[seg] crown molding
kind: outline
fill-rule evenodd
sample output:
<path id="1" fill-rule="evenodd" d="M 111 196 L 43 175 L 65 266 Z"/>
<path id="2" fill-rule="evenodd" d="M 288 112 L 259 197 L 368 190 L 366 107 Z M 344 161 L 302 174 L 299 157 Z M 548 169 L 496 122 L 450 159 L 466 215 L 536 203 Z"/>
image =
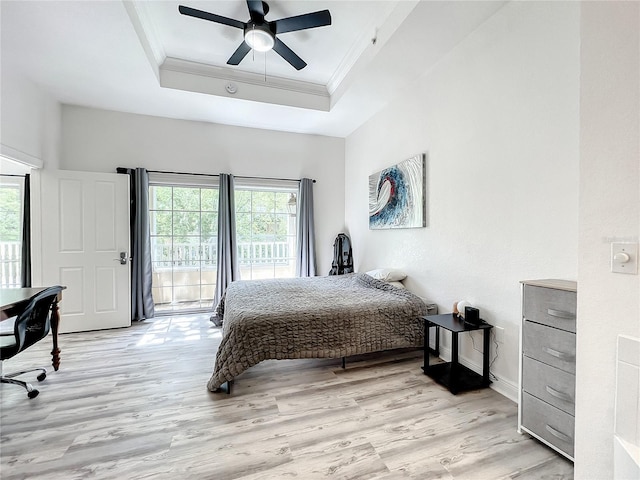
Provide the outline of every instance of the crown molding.
<path id="1" fill-rule="evenodd" d="M 129 17 L 151 67 L 161 87 L 210 95 L 323 111 L 330 111 L 358 77 L 362 76 L 396 29 L 410 14 L 420 0 L 397 0 L 389 2 L 388 7 L 379 13 L 359 35 L 326 85 L 278 77 L 267 77 L 258 73 L 244 72 L 223 66 L 215 66 L 167 56 L 149 10 L 148 2 L 137 0 L 121 0 Z"/>
<path id="2" fill-rule="evenodd" d="M 155 26 L 147 9 L 146 2 L 131 0 L 122 0 L 123 5 L 129 17 L 138 38 L 153 71 L 159 80 L 159 68 L 166 56 L 164 49 L 158 38 Z"/>
<path id="3" fill-rule="evenodd" d="M 381 43 L 380 32 L 386 31 L 386 25 L 392 15 L 399 11 L 406 12 L 402 16 L 402 21 L 414 7 L 418 0 L 413 0 L 409 1 L 405 0 L 399 8 L 396 2 L 390 2 L 386 10 L 380 14 L 370 23 L 369 28 L 363 30 L 343 59 L 337 69 L 331 77 L 327 85 L 328 90 L 332 95 L 360 60 L 363 54 L 374 45 L 380 47 L 386 42 L 386 38 Z M 395 28 L 392 28 L 391 33 L 398 27 L 395 24 Z M 410 6 L 408 10 L 406 8 L 408 4 Z"/>
<path id="4" fill-rule="evenodd" d="M 240 71 L 175 58 L 167 57 L 159 68 L 159 80 L 162 87 L 170 88 L 232 98 L 324 111 L 330 111 L 330 99 L 326 86 L 317 84 L 276 77 L 266 77 L 261 74 Z"/>
<path id="5" fill-rule="evenodd" d="M 337 102 L 354 81 L 367 67 L 374 59 L 394 33 L 410 14 L 418 4 L 420 0 L 405 0 L 403 1 L 390 3 L 388 9 L 378 16 L 371 25 L 369 29 L 363 31 L 328 82 L 327 89 L 331 96 L 333 105 Z"/>

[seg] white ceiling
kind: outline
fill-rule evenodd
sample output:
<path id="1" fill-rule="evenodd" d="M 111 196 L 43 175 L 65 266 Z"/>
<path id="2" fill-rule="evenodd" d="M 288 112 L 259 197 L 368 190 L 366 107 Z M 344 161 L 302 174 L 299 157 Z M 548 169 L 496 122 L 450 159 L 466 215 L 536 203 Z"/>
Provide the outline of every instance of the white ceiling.
<path id="1" fill-rule="evenodd" d="M 228 66 L 226 62 L 242 40 L 242 30 L 179 14 L 177 5 L 184 5 L 242 21 L 249 19 L 246 2 L 242 0 L 57 1 L 23 1 L 1 0 L 2 69 L 19 71 L 38 84 L 62 103 L 157 116 L 278 130 L 344 137 L 351 133 L 436 62 L 503 5 L 505 1 L 329 0 L 272 0 L 266 20 L 271 20 L 327 9 L 331 12 L 333 25 L 278 35 L 281 39 L 309 65 L 298 72 L 274 52 L 248 54 L 238 67 Z M 237 91 L 232 95 L 225 89 L 231 83 Z"/>

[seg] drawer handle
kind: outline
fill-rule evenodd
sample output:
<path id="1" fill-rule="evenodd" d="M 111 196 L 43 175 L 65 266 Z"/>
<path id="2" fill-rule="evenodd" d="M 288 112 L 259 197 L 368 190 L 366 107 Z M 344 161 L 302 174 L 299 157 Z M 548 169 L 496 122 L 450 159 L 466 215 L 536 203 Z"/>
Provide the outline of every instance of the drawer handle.
<path id="1" fill-rule="evenodd" d="M 546 423 L 545 427 L 547 431 L 559 439 L 569 443 L 572 443 L 573 440 L 570 436 L 563 433 L 547 424 Z"/>
<path id="2" fill-rule="evenodd" d="M 562 360 L 568 361 L 572 359 L 573 357 L 569 354 L 547 347 L 542 347 L 542 350 L 546 353 L 552 356 Z"/>
<path id="3" fill-rule="evenodd" d="M 551 395 L 561 400 L 569 402 L 573 402 L 572 398 L 569 394 L 562 392 L 559 391 L 547 385 L 546 387 L 546 391 Z"/>
<path id="4" fill-rule="evenodd" d="M 573 313 L 560 310 L 550 309 L 547 310 L 548 315 L 559 318 L 569 319 L 573 320 L 577 317 Z"/>

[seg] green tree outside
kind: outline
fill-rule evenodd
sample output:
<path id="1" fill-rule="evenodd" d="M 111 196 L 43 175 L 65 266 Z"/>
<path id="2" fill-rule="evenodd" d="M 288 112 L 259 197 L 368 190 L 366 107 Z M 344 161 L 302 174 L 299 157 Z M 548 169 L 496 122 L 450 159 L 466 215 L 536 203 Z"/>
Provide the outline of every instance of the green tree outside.
<path id="1" fill-rule="evenodd" d="M 5 242 L 17 242 L 21 241 L 21 194 L 19 186 L 9 185 L 2 185 L 0 188 L 0 241 Z"/>

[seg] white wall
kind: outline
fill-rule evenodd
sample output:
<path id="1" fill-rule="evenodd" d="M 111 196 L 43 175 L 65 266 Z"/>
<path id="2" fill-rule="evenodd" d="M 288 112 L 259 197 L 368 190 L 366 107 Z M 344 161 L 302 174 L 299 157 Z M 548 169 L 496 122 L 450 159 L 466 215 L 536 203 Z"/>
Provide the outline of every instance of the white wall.
<path id="1" fill-rule="evenodd" d="M 520 281 L 530 278 L 577 278 L 579 118 L 579 3 L 515 2 L 506 5 L 455 48 L 411 88 L 346 140 L 346 222 L 353 241 L 356 267 L 361 271 L 376 267 L 398 267 L 407 271 L 409 288 L 435 301 L 442 313 L 451 311 L 454 301 L 466 299 L 479 308 L 483 319 L 505 329 L 505 338 L 492 369 L 499 379 L 493 387 L 516 400 L 518 373 L 518 343 L 521 314 Z M 427 229 L 368 231 L 368 175 L 419 152 L 427 152 Z M 481 365 L 481 356 L 466 338 L 461 354 L 472 364 Z M 481 350 L 480 336 L 475 337 L 476 346 Z M 412 14 L 420 15 L 420 5 Z"/>
<path id="2" fill-rule="evenodd" d="M 610 241 L 638 241 L 640 231 L 640 2 L 583 2 L 581 18 L 581 134 L 580 183 L 578 296 L 575 477 L 582 479 L 613 478 L 613 444 L 616 338 L 619 333 L 640 338 L 640 279 L 638 275 L 614 274 L 610 272 Z"/>
<path id="3" fill-rule="evenodd" d="M 61 169 L 103 172 L 115 172 L 116 167 L 144 167 L 148 169 L 209 174 L 230 173 L 234 175 L 299 179 L 305 177 L 316 179 L 314 194 L 317 263 L 320 275 L 328 273 L 333 255 L 333 238 L 344 229 L 344 189 L 342 177 L 344 170 L 344 140 L 339 138 L 297 134 L 170 119 L 70 106 L 63 106 Z"/>
<path id="4" fill-rule="evenodd" d="M 0 94 L 2 101 L 0 105 L 0 140 L 1 148 L 0 155 L 16 160 L 31 167 L 40 168 L 46 163 L 50 168 L 56 168 L 59 162 L 60 114 L 60 105 L 39 86 L 13 68 L 2 68 Z"/>

